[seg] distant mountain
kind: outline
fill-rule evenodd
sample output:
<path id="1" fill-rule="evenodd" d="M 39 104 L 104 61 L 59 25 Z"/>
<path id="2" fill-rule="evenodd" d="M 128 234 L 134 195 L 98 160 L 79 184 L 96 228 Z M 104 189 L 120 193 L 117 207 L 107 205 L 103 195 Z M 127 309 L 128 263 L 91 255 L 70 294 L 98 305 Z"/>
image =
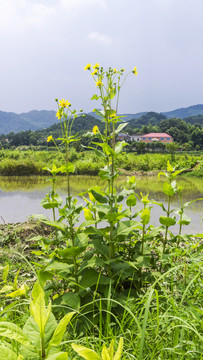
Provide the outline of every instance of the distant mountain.
<path id="1" fill-rule="evenodd" d="M 21 131 L 32 130 L 36 130 L 46 128 L 57 122 L 56 116 L 56 112 L 54 111 L 48 111 L 44 110 L 40 111 L 34 110 L 27 113 L 17 114 L 12 112 L 8 112 L 0 111 L 0 134 L 9 134 L 7 133 L 12 132 L 16 133 Z"/>
<path id="2" fill-rule="evenodd" d="M 0 111 L 0 134 L 7 134 L 11 132 L 17 133 L 21 131 L 25 131 L 30 130 L 34 131 L 48 128 L 52 125 L 58 123 L 56 116 L 56 112 L 51 110 L 51 111 L 44 110 L 40 111 L 34 110 L 27 113 L 17 114 L 12 112 L 8 112 Z M 167 118 L 180 118 L 184 119 L 187 118 L 186 122 L 196 122 L 202 124 L 203 108 L 203 104 L 199 104 L 185 108 L 178 109 L 171 111 L 167 112 L 163 112 L 159 114 L 154 112 L 143 112 L 132 114 L 121 114 L 123 121 L 131 122 L 131 126 L 135 127 L 139 127 L 146 124 L 150 122 L 152 126 L 155 125 L 166 117 Z M 87 116 L 92 116 L 100 121 L 98 117 L 95 112 L 87 113 Z M 84 117 L 82 122 L 81 121 L 80 130 L 83 126 L 84 122 Z M 194 117 L 195 115 L 196 119 L 192 119 L 189 117 Z"/>
<path id="3" fill-rule="evenodd" d="M 148 112 L 138 112 L 140 113 L 132 114 L 120 114 L 118 115 L 122 116 L 122 120 L 127 122 L 133 120 L 131 119 L 135 119 L 139 118 L 147 113 Z M 98 119 L 100 119 L 100 117 L 94 112 L 90 112 L 87 114 Z"/>
<path id="4" fill-rule="evenodd" d="M 180 108 L 172 111 L 166 112 L 161 112 L 168 118 L 179 118 L 184 119 L 191 116 L 203 115 L 203 104 L 200 104 L 196 105 L 190 106 L 186 108 Z"/>

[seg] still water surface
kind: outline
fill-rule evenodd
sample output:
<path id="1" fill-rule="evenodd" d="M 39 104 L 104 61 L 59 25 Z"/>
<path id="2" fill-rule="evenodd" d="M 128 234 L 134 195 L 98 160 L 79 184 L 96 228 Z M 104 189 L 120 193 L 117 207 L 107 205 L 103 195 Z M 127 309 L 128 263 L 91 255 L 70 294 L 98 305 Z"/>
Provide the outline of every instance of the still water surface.
<path id="1" fill-rule="evenodd" d="M 50 182 L 44 177 L 2 177 L 0 180 L 0 223 L 12 223 L 23 222 L 30 216 L 34 214 L 43 214 L 51 218 L 51 211 L 43 209 L 40 204 L 42 199 L 51 188 Z M 164 179 L 158 180 L 156 176 L 150 177 L 145 176 L 137 178 L 136 194 L 141 192 L 145 194 L 149 193 L 149 198 L 166 204 L 167 200 L 162 191 Z M 188 233 L 203 233 L 203 201 L 196 201 L 187 208 L 186 215 L 192 219 L 191 224 L 183 228 L 183 232 Z M 203 198 L 203 180 L 196 178 L 179 178 L 178 185 L 182 186 L 184 190 L 183 201 L 186 202 L 199 198 Z M 98 185 L 105 190 L 105 186 L 98 177 L 82 176 L 73 176 L 71 180 L 71 192 L 84 204 L 82 197 L 77 195 L 82 192 L 93 186 Z M 61 195 L 64 200 L 67 195 L 67 190 L 66 179 L 63 177 L 58 177 L 56 185 L 56 191 Z M 151 214 L 151 224 L 158 225 L 159 215 L 165 215 L 159 207 L 154 204 Z M 172 205 L 173 208 L 178 208 L 180 203 L 177 195 L 173 200 Z M 125 184 L 125 178 L 121 177 L 116 184 L 118 189 Z M 178 231 L 176 227 L 170 227 L 174 233 Z M 137 207 L 141 208 L 139 201 Z"/>

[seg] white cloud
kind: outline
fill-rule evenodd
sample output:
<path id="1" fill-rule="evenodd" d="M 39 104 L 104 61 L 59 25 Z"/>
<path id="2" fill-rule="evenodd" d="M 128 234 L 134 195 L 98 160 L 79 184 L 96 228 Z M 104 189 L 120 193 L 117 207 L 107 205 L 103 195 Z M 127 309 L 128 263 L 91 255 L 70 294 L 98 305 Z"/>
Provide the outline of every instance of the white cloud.
<path id="1" fill-rule="evenodd" d="M 49 5 L 46 5 L 39 1 L 17 0 L 8 0 L 4 2 L 0 0 L 0 28 L 7 29 L 9 34 L 13 31 L 18 32 L 25 30 L 29 24 L 38 26 L 43 25 L 47 18 L 54 13 L 55 13 L 55 9 Z"/>
<path id="2" fill-rule="evenodd" d="M 60 0 L 62 7 L 68 10 L 74 9 L 78 11 L 78 10 L 82 10 L 91 8 L 92 7 L 96 7 L 105 10 L 108 8 L 106 0 Z"/>
<path id="3" fill-rule="evenodd" d="M 106 35 L 96 32 L 92 32 L 88 34 L 88 38 L 92 40 L 98 44 L 98 45 L 102 45 L 108 47 L 112 45 L 113 41 L 114 40 L 110 37 Z"/>

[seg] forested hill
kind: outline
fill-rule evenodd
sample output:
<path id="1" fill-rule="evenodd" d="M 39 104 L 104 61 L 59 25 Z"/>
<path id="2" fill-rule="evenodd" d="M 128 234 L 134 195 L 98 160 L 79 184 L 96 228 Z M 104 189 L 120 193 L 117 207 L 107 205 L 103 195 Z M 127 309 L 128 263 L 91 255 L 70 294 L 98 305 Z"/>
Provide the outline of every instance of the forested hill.
<path id="1" fill-rule="evenodd" d="M 61 129 L 59 121 L 57 119 L 57 123 L 47 128 L 41 130 L 33 131 L 28 130 L 24 131 L 21 131 L 17 133 L 11 132 L 5 135 L 0 135 L 0 140 L 4 147 L 16 146 L 27 145 L 35 145 L 33 146 L 43 145 L 43 146 L 47 144 L 47 137 L 51 135 L 56 139 L 61 137 Z M 104 123 L 97 119 L 89 115 L 84 116 L 80 116 L 76 118 L 74 122 L 72 128 L 72 135 L 78 133 L 80 136 L 86 132 L 91 131 L 96 124 L 102 133 L 104 129 Z"/>
<path id="2" fill-rule="evenodd" d="M 25 113 L 17 114 L 12 112 L 8 112 L 0 111 L 0 134 L 7 134 L 11 132 L 17 133 L 21 131 L 25 131 L 29 130 L 33 131 L 47 128 L 54 124 L 58 123 L 56 116 L 56 112 L 52 110 L 49 111 L 45 110 L 37 111 L 39 110 L 35 110 Z M 202 124 L 203 108 L 203 104 L 199 104 L 185 108 L 175 110 L 168 112 L 163 112 L 159 114 L 154 112 L 145 112 L 133 114 L 120 114 L 123 116 L 123 120 L 128 122 L 132 122 L 133 127 L 140 127 L 149 123 L 155 125 L 160 121 L 166 118 L 179 118 L 183 119 L 187 122 L 194 124 L 194 123 L 198 123 Z M 98 116 L 94 113 L 90 113 L 86 115 L 96 118 Z"/>
<path id="3" fill-rule="evenodd" d="M 161 112 L 168 118 L 180 118 L 185 120 L 185 118 L 201 115 L 203 116 L 203 104 L 200 104 L 196 105 L 190 106 L 186 108 L 182 108 L 167 112 Z"/>

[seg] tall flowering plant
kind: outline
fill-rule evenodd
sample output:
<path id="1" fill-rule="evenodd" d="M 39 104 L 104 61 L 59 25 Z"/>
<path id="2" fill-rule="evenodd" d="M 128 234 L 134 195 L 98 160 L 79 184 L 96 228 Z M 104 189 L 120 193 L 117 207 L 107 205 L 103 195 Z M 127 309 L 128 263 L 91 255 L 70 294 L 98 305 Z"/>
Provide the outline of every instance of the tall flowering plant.
<path id="1" fill-rule="evenodd" d="M 126 126 L 125 122 L 121 123 L 122 117 L 118 115 L 118 109 L 120 92 L 122 87 L 125 82 L 127 77 L 131 74 L 137 75 L 137 69 L 136 67 L 126 74 L 124 68 L 118 70 L 110 67 L 106 70 L 97 63 L 93 66 L 87 64 L 84 69 L 85 71 L 89 71 L 92 77 L 98 92 L 92 96 L 92 100 L 100 101 L 103 110 L 95 109 L 93 110 L 101 119 L 105 124 L 105 129 L 103 135 L 97 126 L 94 127 L 92 131 L 94 137 L 100 141 L 95 140 L 94 144 L 102 150 L 96 150 L 96 154 L 106 159 L 106 166 L 102 169 L 101 169 L 99 174 L 102 179 L 108 181 L 108 186 L 107 201 L 109 205 L 109 212 L 106 216 L 110 226 L 110 232 L 108 237 L 109 253 L 109 258 L 115 258 L 115 238 L 114 234 L 116 229 L 115 226 L 122 215 L 119 213 L 117 203 L 117 196 L 114 187 L 114 182 L 119 173 L 116 168 L 115 163 L 115 159 L 121 154 L 123 147 L 127 145 L 124 141 L 120 142 L 116 142 L 116 135 Z M 97 195 L 94 190 L 93 195 L 98 197 L 98 201 L 101 201 L 101 197 Z"/>

